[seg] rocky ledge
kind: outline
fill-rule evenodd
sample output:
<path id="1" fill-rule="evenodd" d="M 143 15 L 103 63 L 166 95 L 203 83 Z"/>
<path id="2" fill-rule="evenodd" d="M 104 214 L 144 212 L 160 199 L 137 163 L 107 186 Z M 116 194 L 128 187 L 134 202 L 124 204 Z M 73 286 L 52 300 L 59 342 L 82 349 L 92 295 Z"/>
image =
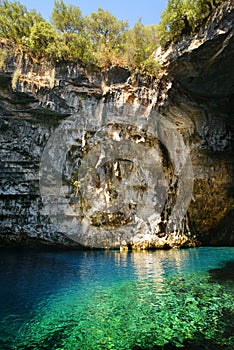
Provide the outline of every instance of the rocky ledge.
<path id="1" fill-rule="evenodd" d="M 111 67 L 105 72 L 94 66 L 88 67 L 79 62 L 75 63 L 67 62 L 53 64 L 49 62 L 35 62 L 23 47 L 16 50 L 10 42 L 1 39 L 2 57 L 6 57 L 1 66 L 0 77 L 1 183 L 0 189 L 1 217 L 0 245 L 28 244 L 32 245 L 43 244 L 80 247 L 135 249 L 185 247 L 201 245 L 233 245 L 234 241 L 234 155 L 233 133 L 234 129 L 233 108 L 233 8 L 232 1 L 225 1 L 223 5 L 194 37 L 183 37 L 179 43 L 168 48 L 166 52 L 158 50 L 155 55 L 162 65 L 160 76 L 156 78 L 142 76 L 136 72 L 132 74 L 120 67 Z"/>

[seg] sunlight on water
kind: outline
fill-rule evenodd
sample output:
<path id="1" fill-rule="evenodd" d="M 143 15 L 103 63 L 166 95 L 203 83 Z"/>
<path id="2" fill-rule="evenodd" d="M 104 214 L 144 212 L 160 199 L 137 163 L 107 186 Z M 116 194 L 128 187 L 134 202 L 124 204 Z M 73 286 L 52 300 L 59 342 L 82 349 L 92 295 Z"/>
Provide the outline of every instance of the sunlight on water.
<path id="1" fill-rule="evenodd" d="M 233 349 L 234 293 L 233 274 L 234 248 L 200 248 L 196 249 L 160 251 L 150 252 L 119 252 L 115 251 L 103 252 L 7 252 L 2 253 L 1 270 L 1 295 L 0 349 L 69 349 L 73 350 L 120 349 L 174 349 L 178 348 L 191 349 Z M 227 269 L 220 270 L 226 263 Z"/>

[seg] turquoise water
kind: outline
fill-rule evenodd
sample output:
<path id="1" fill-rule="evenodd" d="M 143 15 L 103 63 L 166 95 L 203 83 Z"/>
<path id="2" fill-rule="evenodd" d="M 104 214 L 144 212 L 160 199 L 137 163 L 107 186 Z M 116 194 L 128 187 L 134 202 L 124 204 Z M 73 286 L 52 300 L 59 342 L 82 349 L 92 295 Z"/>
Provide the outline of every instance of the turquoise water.
<path id="1" fill-rule="evenodd" d="M 234 284 L 233 280 L 234 248 L 204 248 L 147 252 L 89 251 L 64 251 L 60 252 L 16 250 L 0 250 L 1 257 L 0 266 L 0 350 L 15 349 L 19 350 L 30 349 L 84 350 L 109 349 L 221 349 L 233 350 L 234 346 Z"/>

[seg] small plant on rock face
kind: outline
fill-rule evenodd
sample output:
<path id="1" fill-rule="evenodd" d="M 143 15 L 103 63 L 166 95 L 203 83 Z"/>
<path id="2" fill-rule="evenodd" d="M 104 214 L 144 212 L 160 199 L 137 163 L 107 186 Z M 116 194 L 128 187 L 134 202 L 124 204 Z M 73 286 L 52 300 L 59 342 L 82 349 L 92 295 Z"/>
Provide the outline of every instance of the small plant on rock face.
<path id="1" fill-rule="evenodd" d="M 1 70 L 5 69 L 6 65 L 7 57 L 7 51 L 5 50 L 1 50 L 0 53 L 0 68 Z"/>
<path id="2" fill-rule="evenodd" d="M 158 62 L 151 56 L 150 56 L 142 63 L 140 68 L 143 74 L 152 75 L 154 76 L 158 74 L 160 70 L 161 67 L 159 62 Z"/>
<path id="3" fill-rule="evenodd" d="M 15 89 L 18 81 L 21 74 L 21 70 L 20 68 L 16 68 L 16 70 L 14 72 L 12 79 L 12 83 L 11 83 L 13 91 Z"/>
<path id="4" fill-rule="evenodd" d="M 54 86 L 55 82 L 55 68 L 53 68 L 51 72 L 50 78 L 50 82 L 49 82 L 51 90 Z"/>

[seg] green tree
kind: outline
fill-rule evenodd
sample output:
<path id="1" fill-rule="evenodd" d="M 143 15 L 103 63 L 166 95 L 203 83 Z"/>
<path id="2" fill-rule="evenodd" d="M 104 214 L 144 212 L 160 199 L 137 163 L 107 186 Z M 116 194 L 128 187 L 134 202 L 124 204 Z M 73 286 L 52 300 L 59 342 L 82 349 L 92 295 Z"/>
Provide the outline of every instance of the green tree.
<path id="1" fill-rule="evenodd" d="M 35 23 L 31 29 L 30 38 L 30 46 L 38 55 L 43 54 L 45 54 L 52 57 L 55 53 L 54 51 L 59 49 L 59 41 L 61 41 L 61 37 L 55 30 L 52 26 L 52 25 L 45 21 L 42 21 L 40 22 Z"/>
<path id="2" fill-rule="evenodd" d="M 84 22 L 81 11 L 78 6 L 66 5 L 63 0 L 55 0 L 55 4 L 52 13 L 51 19 L 52 23 L 57 30 L 62 34 L 62 44 L 58 47 L 57 56 L 61 57 L 68 60 L 75 60 L 79 59 L 85 61 L 93 61 L 92 56 L 92 46 L 91 41 L 84 27 Z"/>
<path id="3" fill-rule="evenodd" d="M 199 26 L 210 16 L 214 9 L 222 3 L 222 0 L 168 0 L 167 6 L 165 10 L 161 16 L 161 20 L 158 27 L 158 31 L 160 39 L 160 44 L 164 47 L 168 44 L 172 42 L 177 42 L 183 34 L 189 34 L 195 30 Z"/>
<path id="4" fill-rule="evenodd" d="M 63 33 L 80 33 L 83 29 L 83 23 L 82 14 L 80 8 L 76 6 L 71 5 L 67 5 L 62 1 L 64 0 L 55 0 L 54 7 L 52 13 L 51 20 L 56 29 Z"/>
<path id="5" fill-rule="evenodd" d="M 127 21 L 121 21 L 117 20 L 115 16 L 104 10 L 99 7 L 97 12 L 93 12 L 89 17 L 86 17 L 85 23 L 88 34 L 92 42 L 94 55 L 99 65 L 106 65 L 111 64 L 113 58 L 118 56 L 121 51 L 123 43 L 123 34 L 128 25 Z"/>
<path id="6" fill-rule="evenodd" d="M 34 10 L 29 11 L 19 1 L 0 0 L 0 36 L 11 40 L 18 44 L 23 44 L 28 46 L 33 54 L 38 58 L 47 57 L 53 60 L 70 60 L 72 61 L 81 60 L 87 63 L 94 63 L 102 67 L 106 67 L 115 64 L 131 68 L 139 68 L 144 72 L 154 72 L 157 67 L 152 55 L 157 46 L 157 33 L 156 26 L 144 26 L 139 20 L 135 25 L 133 29 L 127 30 L 128 25 L 127 21 L 122 21 L 118 20 L 109 12 L 99 8 L 97 12 L 93 12 L 90 16 L 83 18 L 79 7 L 65 4 L 64 0 L 55 0 L 50 23 L 46 21 Z M 4 56 L 2 60 L 4 63 Z"/>
<path id="7" fill-rule="evenodd" d="M 146 58 L 145 55 L 145 28 L 143 24 L 142 25 L 141 20 L 137 21 L 139 22 L 136 22 L 133 28 L 125 33 L 125 47 L 124 45 L 125 57 L 127 66 L 139 66 L 142 61 Z"/>
<path id="8" fill-rule="evenodd" d="M 164 12 L 162 13 L 160 22 L 158 28 L 160 38 L 160 42 L 162 46 L 166 46 L 167 43 L 178 40 L 183 31 L 183 30 L 190 31 L 189 23 L 187 22 L 187 18 L 186 1 L 182 0 L 168 0 L 167 6 Z"/>
<path id="9" fill-rule="evenodd" d="M 158 42 L 157 25 L 145 26 L 141 23 L 140 19 L 134 26 L 132 29 L 125 32 L 124 57 L 125 64 L 129 67 L 133 69 L 138 68 L 146 73 L 150 73 L 154 74 L 158 68 L 158 66 L 154 59 L 151 56 L 158 46 Z"/>
<path id="10" fill-rule="evenodd" d="M 93 55 L 92 44 L 91 40 L 90 39 L 86 33 L 79 34 L 73 33 L 69 33 L 71 34 L 63 34 L 63 35 L 67 49 L 68 49 L 66 58 L 73 61 L 78 59 L 88 63 L 94 63 L 95 59 Z"/>
<path id="11" fill-rule="evenodd" d="M 27 39 L 30 35 L 30 30 L 33 25 L 38 22 L 42 20 L 41 15 L 34 10 L 30 11 L 27 11 L 27 8 L 19 3 L 18 1 L 12 2 L 7 1 L 9 0 L 0 0 L 0 36 L 6 38 L 10 39 L 16 43 L 20 43 L 27 42 Z"/>
<path id="12" fill-rule="evenodd" d="M 190 7 L 190 13 L 187 14 L 193 28 L 197 28 L 195 27 L 198 26 L 211 15 L 212 12 L 221 4 L 222 4 L 223 0 L 193 0 Z M 188 10 L 187 11 L 189 12 L 189 1 L 187 5 L 188 6 Z"/>

